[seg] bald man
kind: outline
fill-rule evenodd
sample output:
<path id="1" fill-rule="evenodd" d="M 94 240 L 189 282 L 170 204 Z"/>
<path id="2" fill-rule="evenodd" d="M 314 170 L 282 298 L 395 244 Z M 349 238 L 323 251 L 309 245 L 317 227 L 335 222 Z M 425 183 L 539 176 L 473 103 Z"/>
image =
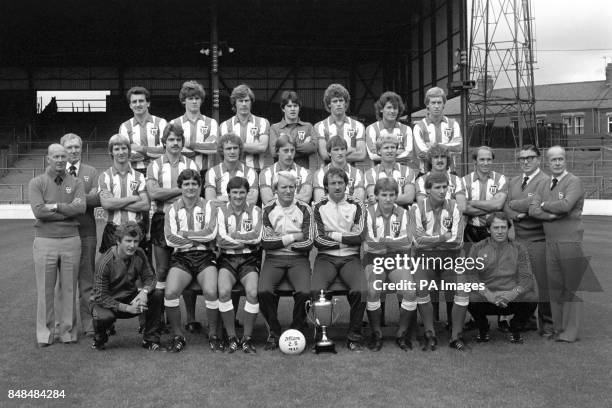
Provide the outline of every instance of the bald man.
<path id="1" fill-rule="evenodd" d="M 47 159 L 48 165 L 44 173 L 29 182 L 29 195 L 32 211 L 36 219 L 33 253 L 38 298 L 36 332 L 38 348 L 48 347 L 54 342 L 53 330 L 55 321 L 59 321 L 59 340 L 65 343 L 75 343 L 77 338 L 76 290 L 81 251 L 78 216 L 86 212 L 86 199 L 82 181 L 66 172 L 66 165 L 68 157 L 66 149 L 61 144 L 51 144 L 48 149 Z M 55 286 L 59 279 L 59 310 L 55 310 Z"/>
<path id="2" fill-rule="evenodd" d="M 575 295 L 587 266 L 582 246 L 583 234 L 582 212 L 584 203 L 584 189 L 580 179 L 566 170 L 566 152 L 561 146 L 552 146 L 546 154 L 549 165 L 551 176 L 547 182 L 542 182 L 529 207 L 529 215 L 544 221 L 543 225 L 546 242 L 546 253 L 548 286 L 553 324 L 553 334 L 551 338 L 560 342 L 572 342 L 577 341 L 583 308 L 582 300 Z"/>

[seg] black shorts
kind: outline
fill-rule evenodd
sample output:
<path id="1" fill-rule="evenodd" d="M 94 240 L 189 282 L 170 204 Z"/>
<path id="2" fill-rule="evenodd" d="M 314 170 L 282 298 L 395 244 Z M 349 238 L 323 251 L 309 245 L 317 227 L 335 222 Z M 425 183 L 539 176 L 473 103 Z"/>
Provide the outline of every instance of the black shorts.
<path id="1" fill-rule="evenodd" d="M 211 266 L 216 267 L 217 265 L 215 254 L 211 251 L 201 250 L 177 252 L 172 254 L 170 265 L 171 268 L 178 268 L 192 275 L 195 279 L 199 273 Z"/>
<path id="2" fill-rule="evenodd" d="M 371 265 L 376 265 L 378 268 L 382 267 L 386 275 L 404 266 L 404 254 L 397 252 L 392 252 L 385 254 L 365 253 L 362 263 L 365 266 Z M 400 258 L 400 262 L 398 266 L 396 259 L 398 254 Z M 388 267 L 384 264 L 387 262 L 391 265 Z M 386 259 L 391 259 L 394 261 L 386 261 Z M 410 254 L 407 254 L 408 258 L 410 258 Z M 408 261 L 408 266 L 410 266 L 410 261 Z M 378 258 L 378 259 L 375 264 L 375 259 Z"/>
<path id="3" fill-rule="evenodd" d="M 165 216 L 164 212 L 155 212 L 151 220 L 150 235 L 151 239 L 151 243 L 156 246 L 164 248 L 167 247 L 164 230 Z"/>
<path id="4" fill-rule="evenodd" d="M 255 272 L 259 274 L 261 259 L 261 253 L 257 252 L 258 253 L 246 254 L 221 254 L 218 259 L 218 269 L 226 269 L 239 281 L 247 275 L 248 273 Z"/>

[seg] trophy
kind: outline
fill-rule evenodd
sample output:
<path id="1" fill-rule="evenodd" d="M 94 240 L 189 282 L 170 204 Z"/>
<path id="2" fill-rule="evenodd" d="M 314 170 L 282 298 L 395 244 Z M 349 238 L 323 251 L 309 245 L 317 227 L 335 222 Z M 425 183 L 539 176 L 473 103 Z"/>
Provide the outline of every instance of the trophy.
<path id="1" fill-rule="evenodd" d="M 318 354 L 322 352 L 329 352 L 336 353 L 334 342 L 327 337 L 327 328 L 336 322 L 340 314 L 338 313 L 334 316 L 334 310 L 336 302 L 326 299 L 324 290 L 322 289 L 318 299 L 311 302 L 310 300 L 306 302 L 307 315 L 309 319 L 315 326 L 315 340 L 316 338 L 317 328 L 321 327 L 321 339 L 315 342 L 314 352 Z"/>

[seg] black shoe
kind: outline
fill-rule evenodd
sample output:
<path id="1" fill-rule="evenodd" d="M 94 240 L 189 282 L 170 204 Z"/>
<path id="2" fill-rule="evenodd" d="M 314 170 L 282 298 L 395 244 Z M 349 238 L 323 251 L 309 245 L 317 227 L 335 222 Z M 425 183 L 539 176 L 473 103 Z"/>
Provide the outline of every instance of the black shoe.
<path id="1" fill-rule="evenodd" d="M 185 328 L 188 332 L 193 333 L 199 333 L 202 331 L 202 327 L 201 323 L 197 322 L 190 322 L 185 325 Z"/>
<path id="2" fill-rule="evenodd" d="M 521 332 L 515 332 L 510 334 L 510 342 L 514 344 L 523 344 L 524 342 L 524 341 L 520 333 Z"/>
<path id="3" fill-rule="evenodd" d="M 461 352 L 469 350 L 468 349 L 466 345 L 461 338 L 454 340 L 449 343 L 449 347 L 456 350 Z"/>
<path id="4" fill-rule="evenodd" d="M 435 335 L 432 331 L 429 330 L 425 332 L 425 334 L 424 345 L 422 349 L 424 351 L 435 351 L 437 347 L 438 341 Z"/>
<path id="5" fill-rule="evenodd" d="M 216 336 L 213 336 L 209 337 L 209 346 L 211 351 L 214 352 L 218 351 L 222 351 L 225 349 L 222 347 L 222 343 L 220 339 Z"/>
<path id="6" fill-rule="evenodd" d="M 525 325 L 519 330 L 522 332 L 532 331 L 536 331 L 538 330 L 537 321 L 534 319 L 529 319 Z"/>
<path id="7" fill-rule="evenodd" d="M 472 319 L 471 319 L 466 323 L 464 325 L 464 331 L 470 331 L 475 330 L 478 328 L 476 322 Z"/>
<path id="8" fill-rule="evenodd" d="M 272 351 L 277 349 L 279 348 L 278 339 L 278 338 L 272 335 L 271 334 L 268 338 L 264 347 L 264 350 L 268 351 Z"/>
<path id="9" fill-rule="evenodd" d="M 361 343 L 359 341 L 355 341 L 347 340 L 347 348 L 352 352 L 361 352 L 363 351 L 363 347 Z"/>
<path id="10" fill-rule="evenodd" d="M 91 349 L 95 350 L 100 351 L 105 349 L 105 342 L 100 341 L 95 339 L 91 345 Z M 47 344 L 46 342 L 45 344 Z"/>
<path id="11" fill-rule="evenodd" d="M 150 351 L 160 351 L 161 349 L 160 343 L 149 341 L 144 340 L 142 343 L 142 347 Z"/>
<path id="12" fill-rule="evenodd" d="M 256 353 L 256 349 L 255 348 L 251 343 L 252 340 L 251 337 L 243 337 L 242 341 L 241 342 L 242 350 L 243 352 L 248 354 L 252 353 Z"/>
<path id="13" fill-rule="evenodd" d="M 227 348 L 226 349 L 229 354 L 236 352 L 240 347 L 240 344 L 238 340 L 235 336 L 233 336 L 228 338 Z"/>
<path id="14" fill-rule="evenodd" d="M 377 332 L 373 332 L 369 342 L 368 343 L 368 348 L 373 351 L 379 351 L 382 349 L 383 343 L 383 338 L 381 334 Z"/>
<path id="15" fill-rule="evenodd" d="M 498 322 L 498 330 L 504 333 L 506 333 L 510 332 L 510 326 L 508 321 L 506 320 L 501 320 L 499 321 Z"/>
<path id="16" fill-rule="evenodd" d="M 184 337 L 179 335 L 175 335 L 172 340 L 170 344 L 166 349 L 166 351 L 175 353 L 180 352 L 186 347 L 186 341 Z"/>
<path id="17" fill-rule="evenodd" d="M 45 348 L 51 346 L 51 343 L 37 343 L 37 348 Z M 93 349 L 93 346 L 92 347 Z"/>
<path id="18" fill-rule="evenodd" d="M 476 338 L 476 342 L 480 343 L 489 342 L 490 340 L 490 336 L 488 330 L 486 331 L 479 331 L 479 333 Z"/>
<path id="19" fill-rule="evenodd" d="M 117 334 L 114 323 L 107 331 L 107 335 L 109 336 L 113 336 Z"/>
<path id="20" fill-rule="evenodd" d="M 403 337 L 396 337 L 395 342 L 400 349 L 407 352 L 408 350 L 412 350 L 412 344 L 410 340 L 407 340 L 405 336 L 401 336 Z"/>

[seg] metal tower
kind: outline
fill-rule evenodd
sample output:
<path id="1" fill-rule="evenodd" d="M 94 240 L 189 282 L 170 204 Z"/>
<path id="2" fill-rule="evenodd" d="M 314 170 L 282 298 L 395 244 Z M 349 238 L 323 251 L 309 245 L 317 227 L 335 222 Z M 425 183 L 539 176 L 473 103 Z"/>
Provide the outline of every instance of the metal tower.
<path id="1" fill-rule="evenodd" d="M 532 15 L 529 0 L 472 0 L 469 54 L 470 79 L 476 81 L 476 88 L 471 91 L 468 97 L 469 133 L 470 140 L 477 131 L 481 136 L 482 143 L 490 144 L 495 135 L 492 127 L 510 126 L 514 137 L 515 146 L 521 146 L 525 143 L 537 143 L 533 66 L 534 62 L 533 50 Z"/>

